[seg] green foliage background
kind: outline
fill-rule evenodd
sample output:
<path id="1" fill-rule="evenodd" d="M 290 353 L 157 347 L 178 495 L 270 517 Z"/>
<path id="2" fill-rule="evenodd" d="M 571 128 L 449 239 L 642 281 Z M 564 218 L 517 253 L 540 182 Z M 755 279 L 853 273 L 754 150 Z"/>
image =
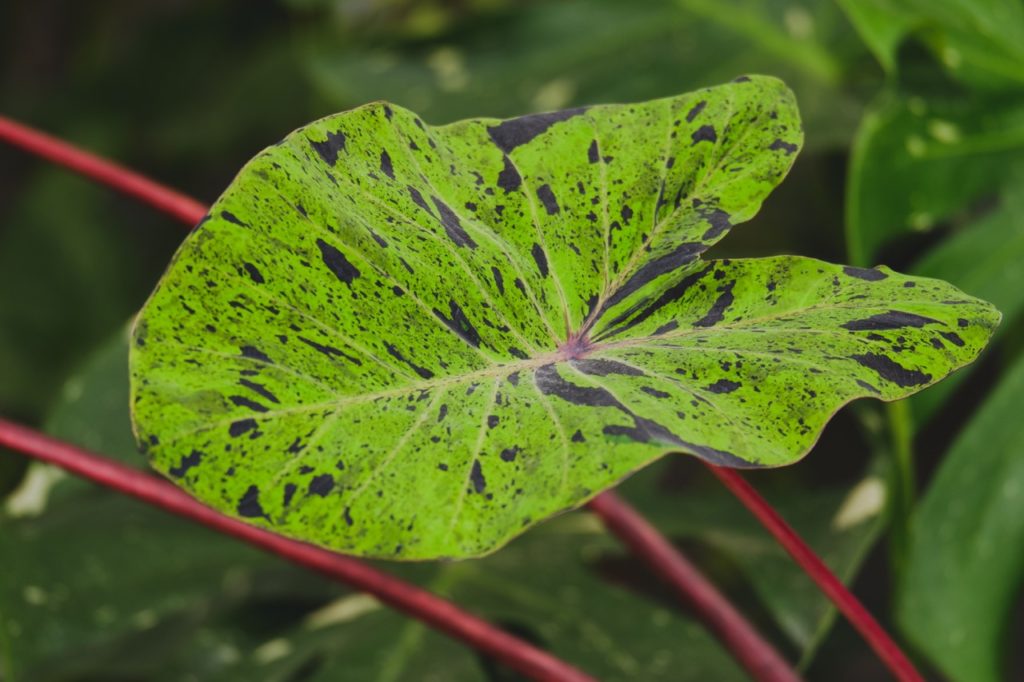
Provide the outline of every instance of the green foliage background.
<path id="1" fill-rule="evenodd" d="M 0 5 L 0 111 L 128 164 L 206 201 L 214 199 L 248 157 L 308 120 L 371 100 L 390 99 L 439 124 L 469 116 L 502 116 L 587 103 L 649 99 L 718 83 L 747 72 L 779 75 L 795 90 L 808 137 L 794 170 L 754 221 L 737 229 L 718 254 L 752 256 L 792 253 L 940 277 L 996 305 L 1005 316 L 995 343 L 976 365 L 895 410 L 865 401 L 838 415 L 811 456 L 793 468 L 750 475 L 812 543 L 938 678 L 975 681 L 1020 679 L 1024 553 L 1024 448 L 1018 411 L 1024 392 L 1024 170 L 1024 5 L 1018 0 L 812 0 L 756 2 L 743 0 L 355 1 L 202 2 L 192 0 L 91 3 L 42 0 Z M 81 483 L 57 481 L 41 514 L 24 508 L 47 475 L 2 452 L 0 469 L 0 680 L 509 679 L 509 673 L 362 598 L 210 534 Z M 171 220 L 6 148 L 0 163 L 0 412 L 142 467 L 128 437 L 124 325 L 152 288 L 183 233 Z M 482 563 L 403 567 L 402 573 L 535 640 L 604 679 L 744 679 L 725 653 L 583 512 L 540 527 Z M 813 680 L 882 679 L 877 662 L 773 543 L 693 463 L 673 461 L 628 481 L 623 492 L 677 539 Z"/>

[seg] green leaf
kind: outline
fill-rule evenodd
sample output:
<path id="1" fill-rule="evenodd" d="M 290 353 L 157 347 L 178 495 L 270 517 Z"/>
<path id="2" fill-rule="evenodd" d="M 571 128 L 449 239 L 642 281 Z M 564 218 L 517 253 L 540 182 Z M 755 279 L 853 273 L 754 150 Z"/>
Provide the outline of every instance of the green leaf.
<path id="1" fill-rule="evenodd" d="M 906 8 L 902 7 L 899 0 L 837 0 L 866 44 L 887 72 L 895 72 L 897 60 L 897 49 L 916 24 L 915 19 Z"/>
<path id="2" fill-rule="evenodd" d="M 847 191 L 846 224 L 849 257 L 856 263 L 872 262 L 884 244 L 912 232 L 926 232 L 949 220 L 961 220 L 974 203 L 996 195 L 1017 163 L 1024 143 L 1024 100 L 1017 96 L 996 98 L 976 96 L 922 98 L 889 93 L 880 97 L 864 118 L 853 147 Z"/>
<path id="3" fill-rule="evenodd" d="M 914 32 L 928 46 L 949 72 L 966 83 L 990 89 L 1019 87 L 1024 81 L 1024 8 L 1018 0 L 986 0 L 982 2 L 958 0 L 839 0 L 841 4 L 862 37 L 888 71 L 894 69 L 897 49 L 905 37 Z"/>
<path id="4" fill-rule="evenodd" d="M 1003 680 L 1002 645 L 1009 642 L 1004 635 L 1024 567 L 1024 424 L 1020 418 L 1020 401 L 1024 391 L 1024 359 L 1018 360 L 950 449 L 917 514 L 907 573 L 897 611 L 903 630 L 951 679 L 978 682 Z"/>
<path id="5" fill-rule="evenodd" d="M 684 451 L 719 464 L 772 467 L 796 461 L 810 449 L 824 423 L 843 404 L 860 396 L 890 400 L 909 395 L 976 357 L 999 320 L 997 311 L 941 282 L 793 257 L 707 262 L 699 256 L 738 223 L 747 220 L 789 168 L 801 138 L 792 95 L 777 79 L 744 76 L 732 84 L 644 104 L 598 106 L 506 120 L 474 119 L 434 129 L 400 107 L 377 103 L 317 121 L 251 160 L 188 240 L 137 321 L 131 361 L 135 426 L 156 467 L 204 502 L 273 530 L 354 554 L 407 559 L 483 555 L 553 513 L 574 507 L 667 452 Z"/>
<path id="6" fill-rule="evenodd" d="M 1003 330 L 1011 328 L 1024 310 L 1024 221 L 1024 176 L 1019 172 L 1008 180 L 999 200 L 999 205 L 989 214 L 953 233 L 915 263 L 912 270 L 915 274 L 947 280 L 970 294 L 991 302 L 1001 311 L 1007 323 L 998 329 L 993 339 L 1003 338 Z M 926 421 L 955 391 L 967 374 L 965 369 L 933 389 L 920 393 L 911 401 L 916 419 Z"/>

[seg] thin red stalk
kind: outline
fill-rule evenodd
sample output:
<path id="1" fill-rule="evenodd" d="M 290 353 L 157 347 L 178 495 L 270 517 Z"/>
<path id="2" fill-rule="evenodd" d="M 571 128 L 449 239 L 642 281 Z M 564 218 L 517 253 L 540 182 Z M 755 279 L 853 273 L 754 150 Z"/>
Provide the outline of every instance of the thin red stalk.
<path id="1" fill-rule="evenodd" d="M 903 652 L 882 627 L 857 599 L 832 572 L 827 566 L 771 506 L 737 471 L 708 464 L 709 469 L 748 509 L 787 551 L 864 638 L 897 679 L 903 682 L 923 682 L 923 678 Z"/>
<path id="2" fill-rule="evenodd" d="M 298 564 L 339 580 L 367 593 L 442 632 L 494 657 L 520 673 L 534 680 L 566 682 L 595 682 L 593 678 L 566 663 L 464 611 L 431 593 L 381 572 L 360 561 L 280 536 L 230 518 L 201 504 L 173 485 L 144 473 L 90 453 L 22 426 L 0 419 L 0 444 L 62 468 L 77 475 L 237 538 Z"/>
<path id="3" fill-rule="evenodd" d="M 734 471 L 709 465 L 714 474 L 751 510 L 866 639 L 901 682 L 916 682 L 922 679 L 908 659 L 857 599 L 852 595 L 813 552 L 752 487 Z M 191 227 L 205 216 L 207 208 L 194 200 L 84 151 L 4 118 L 0 116 L 0 138 L 115 188 L 176 217 Z M 648 562 L 655 563 L 652 556 Z"/>
<path id="4" fill-rule="evenodd" d="M 597 515 L 608 529 L 630 548 L 660 577 L 667 582 L 754 679 L 763 682 L 799 682 L 800 677 L 770 643 L 765 640 L 733 605 L 655 528 L 638 512 L 614 492 L 608 491 L 594 498 L 589 504 L 589 509 Z"/>
<path id="5" fill-rule="evenodd" d="M 50 136 L 17 123 L 0 115 L 0 139 L 79 173 L 141 201 L 191 226 L 199 222 L 206 214 L 206 207 L 189 197 L 109 161 L 103 159 Z"/>

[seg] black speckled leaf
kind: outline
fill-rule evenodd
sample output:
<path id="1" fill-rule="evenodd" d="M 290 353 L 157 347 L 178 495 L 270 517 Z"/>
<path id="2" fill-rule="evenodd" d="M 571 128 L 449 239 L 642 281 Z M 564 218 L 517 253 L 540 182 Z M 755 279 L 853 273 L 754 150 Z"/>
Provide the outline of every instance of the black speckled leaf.
<path id="1" fill-rule="evenodd" d="M 745 76 L 727 85 L 642 104 L 597 106 L 505 120 L 472 119 L 435 129 L 399 106 L 372 104 L 312 123 L 251 160 L 185 244 L 136 323 L 131 362 L 135 427 L 156 468 L 208 503 L 260 525 L 352 554 L 408 559 L 485 554 L 552 513 L 576 506 L 666 452 L 679 451 L 731 466 L 778 466 L 801 458 L 837 407 L 857 397 L 902 398 L 976 357 L 999 319 L 993 308 L 943 282 L 905 277 L 889 270 L 844 267 L 798 257 L 725 261 L 703 260 L 702 253 L 755 211 L 788 170 L 802 141 L 795 102 L 781 81 Z"/>

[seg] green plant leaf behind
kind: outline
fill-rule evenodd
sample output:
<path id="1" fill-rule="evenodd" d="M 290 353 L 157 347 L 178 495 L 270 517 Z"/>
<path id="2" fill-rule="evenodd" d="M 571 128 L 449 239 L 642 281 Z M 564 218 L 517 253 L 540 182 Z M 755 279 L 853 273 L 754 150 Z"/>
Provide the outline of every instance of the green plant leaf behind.
<path id="1" fill-rule="evenodd" d="M 290 579 L 299 585 L 310 581 L 305 572 L 203 528 L 72 477 L 53 478 L 42 473 L 50 468 L 34 463 L 22 487 L 0 509 L 0 554 L 3 558 L 3 579 L 0 583 L 0 628 L 5 633 L 12 680 L 137 679 L 195 627 L 195 622 Z M 128 336 L 122 332 L 84 365 L 67 384 L 45 427 L 48 433 L 79 446 L 102 449 L 103 455 L 143 465 L 130 433 L 127 370 Z"/>
<path id="2" fill-rule="evenodd" d="M 504 120 L 474 119 L 435 129 L 400 107 L 377 103 L 317 121 L 251 160 L 184 245 L 136 323 L 131 363 L 135 428 L 155 467 L 204 502 L 263 526 L 346 552 L 401 560 L 485 554 L 552 513 L 575 507 L 667 452 L 681 451 L 730 466 L 779 466 L 802 458 L 837 408 L 858 397 L 900 399 L 975 358 L 999 320 L 996 310 L 942 282 L 905 277 L 889 270 L 850 268 L 797 257 L 705 262 L 700 254 L 753 214 L 789 168 L 801 139 L 795 102 L 781 81 L 744 76 L 727 85 L 643 104 L 598 106 Z"/>
<path id="3" fill-rule="evenodd" d="M 865 43 L 875 56 L 886 72 L 894 72 L 897 65 L 897 50 L 917 22 L 914 16 L 896 0 L 837 0 L 837 4 L 842 8 Z"/>
<path id="4" fill-rule="evenodd" d="M 700 623 L 613 582 L 599 570 L 601 560 L 628 561 L 629 572 L 637 568 L 596 522 L 580 513 L 558 519 L 479 562 L 437 563 L 426 566 L 420 584 L 603 680 L 624 682 L 635 680 L 699 682 L 705 680 L 739 682 L 749 678 Z M 211 623 L 212 637 L 196 637 L 182 649 L 178 663 L 182 671 L 202 669 L 195 661 L 213 661 L 220 663 L 199 679 L 220 682 L 293 679 L 306 672 L 302 679 L 330 681 L 339 679 L 432 680 L 475 682 L 521 678 L 503 667 L 419 623 L 387 609 L 362 594 L 328 601 L 293 626 L 279 628 L 270 638 L 245 636 L 230 619 Z M 228 664 L 216 661 L 216 651 L 226 644 L 241 654 Z M 166 673 L 157 680 L 175 680 L 181 677 Z"/>
<path id="5" fill-rule="evenodd" d="M 1024 81 L 1024 7 L 1016 0 L 990 0 L 983 2 L 966 2 L 962 0 L 839 0 L 841 5 L 864 40 L 887 70 L 892 70 L 896 64 L 896 53 L 902 41 L 912 33 L 927 45 L 951 75 L 965 83 L 985 89 L 1018 88 Z"/>
<path id="6" fill-rule="evenodd" d="M 1024 360 L 1017 361 L 950 449 L 916 516 L 910 557 L 898 607 L 899 621 L 905 633 L 952 679 L 974 682 L 1003 681 L 1003 645 L 1010 642 L 1003 636 L 1024 566 L 1024 426 L 1020 418 L 1020 398 L 1024 393 Z"/>
<path id="7" fill-rule="evenodd" d="M 737 74 L 752 71 L 770 72 L 784 78 L 800 99 L 810 147 L 845 146 L 854 132 L 864 102 L 843 85 L 846 78 L 862 61 L 863 49 L 838 8 L 831 2 L 794 3 L 787 0 L 765 0 L 755 3 L 737 0 L 564 0 L 557 2 L 462 4 L 446 7 L 447 15 L 429 35 L 409 30 L 415 11 L 395 12 L 394 5 L 382 3 L 369 10 L 344 5 L 317 21 L 309 21 L 297 40 L 311 84 L 328 105 L 338 110 L 381 98 L 416 111 L 427 120 L 446 121 L 481 115 L 504 117 L 528 112 L 567 108 L 581 103 L 636 101 L 726 81 Z"/>
<path id="8" fill-rule="evenodd" d="M 835 619 L 836 609 L 825 595 L 811 587 L 809 578 L 738 500 L 727 492 L 703 467 L 665 459 L 624 482 L 617 490 L 669 537 L 688 542 L 688 555 L 695 560 L 710 554 L 706 571 L 730 597 L 747 586 L 798 651 L 802 662 L 810 662 Z M 850 488 L 798 486 L 772 486 L 780 477 L 758 483 L 758 489 L 841 579 L 848 585 L 885 526 L 886 489 L 877 460 Z M 670 483 L 681 478 L 687 481 L 684 487 Z M 735 571 L 721 571 L 723 563 Z"/>
<path id="9" fill-rule="evenodd" d="M 849 256 L 854 263 L 871 263 L 887 243 L 952 222 L 962 222 L 976 205 L 997 195 L 1019 161 L 1024 142 L 1024 100 L 1018 96 L 970 96 L 925 98 L 895 93 L 881 95 L 865 115 L 853 147 L 847 191 L 846 225 Z"/>
<path id="10" fill-rule="evenodd" d="M 949 281 L 968 293 L 993 303 L 1003 315 L 1005 322 L 996 332 L 993 341 L 1002 338 L 1004 330 L 1013 328 L 1024 312 L 1024 175 L 1019 168 L 1007 181 L 994 209 L 980 218 L 955 231 L 923 256 L 911 269 L 915 274 Z M 966 370 L 956 374 L 933 389 L 917 395 L 910 401 L 916 418 L 922 423 L 934 415 L 937 410 L 956 390 L 966 375 Z M 1005 345 L 1004 351 L 1013 353 L 1013 343 Z"/>

